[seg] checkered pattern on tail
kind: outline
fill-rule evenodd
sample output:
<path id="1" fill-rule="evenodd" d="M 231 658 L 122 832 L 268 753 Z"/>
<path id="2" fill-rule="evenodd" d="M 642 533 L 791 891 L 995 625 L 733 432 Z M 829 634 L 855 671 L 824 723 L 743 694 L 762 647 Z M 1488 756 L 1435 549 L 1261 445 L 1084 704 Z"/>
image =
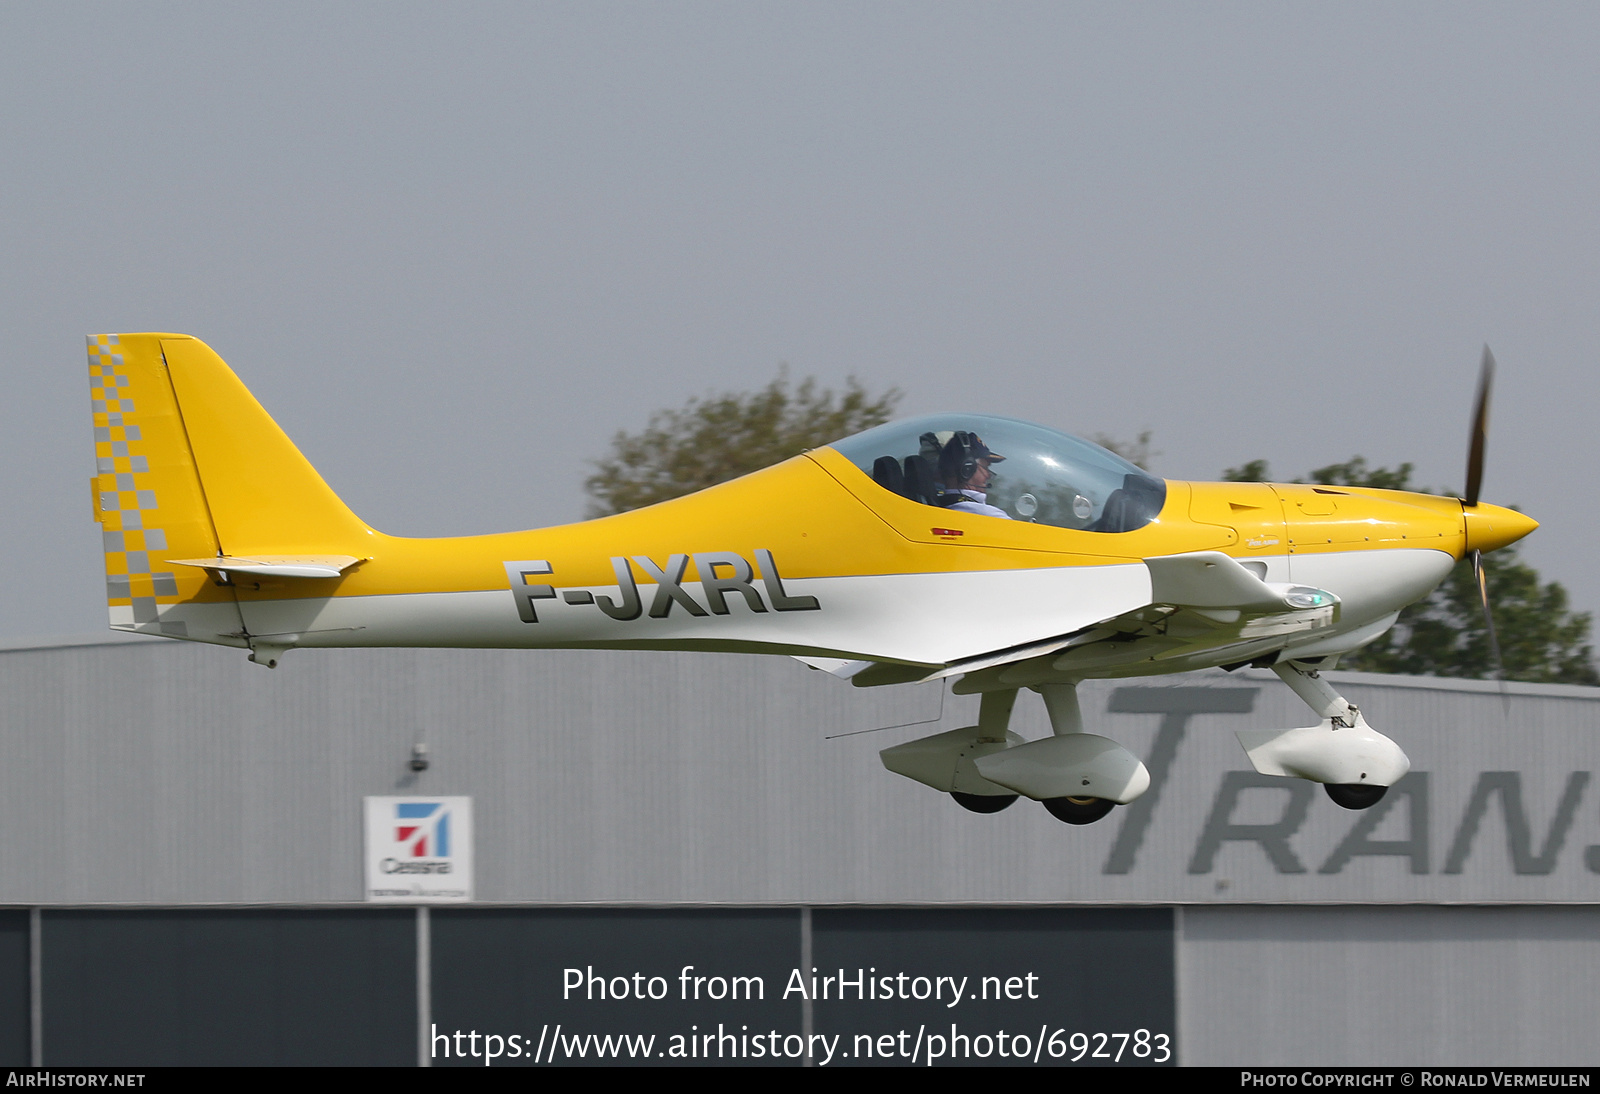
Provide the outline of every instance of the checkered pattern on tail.
<path id="1" fill-rule="evenodd" d="M 163 565 L 164 558 L 201 556 L 216 550 L 202 513 L 182 511 L 204 506 L 196 488 L 186 488 L 183 480 L 188 460 L 170 387 L 161 372 L 159 343 L 143 337 L 139 346 L 129 347 L 115 334 L 88 337 L 88 353 L 96 464 L 94 485 L 96 516 L 102 531 L 110 621 L 112 628 L 181 637 L 188 636 L 187 624 L 169 608 L 196 595 L 206 600 L 203 572 L 179 573 L 180 568 Z"/>

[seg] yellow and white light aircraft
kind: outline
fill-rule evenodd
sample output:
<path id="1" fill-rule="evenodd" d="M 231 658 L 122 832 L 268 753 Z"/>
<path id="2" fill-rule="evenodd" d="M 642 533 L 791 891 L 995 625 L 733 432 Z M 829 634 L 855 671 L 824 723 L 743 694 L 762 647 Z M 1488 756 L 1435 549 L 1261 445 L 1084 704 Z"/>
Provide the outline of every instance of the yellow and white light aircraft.
<path id="1" fill-rule="evenodd" d="M 1097 445 L 1021 421 L 958 413 L 890 423 L 720 486 L 645 509 L 567 526 L 473 537 L 397 539 L 370 528 L 342 503 L 221 359 L 192 336 L 146 333 L 88 338 L 97 472 L 92 503 L 103 534 L 112 628 L 236 647 L 269 668 L 291 647 L 617 648 L 788 654 L 865 687 L 955 677 L 955 692 L 981 695 L 979 724 L 884 750 L 885 766 L 947 793 L 974 812 L 993 812 L 1026 795 L 1069 823 L 1090 823 L 1141 794 L 1150 777 L 1128 749 L 1084 730 L 1074 687 L 1085 678 L 1142 676 L 1248 664 L 1271 667 L 1314 709 L 1317 726 L 1239 734 L 1257 771 L 1320 781 L 1341 806 L 1366 808 L 1410 767 L 1405 755 L 1317 673 L 1392 627 L 1401 608 L 1432 591 L 1459 558 L 1512 543 L 1537 527 L 1527 516 L 1479 502 L 1489 358 L 1486 353 L 1466 499 L 1347 487 L 1158 480 Z M 1043 694 L 1054 735 L 1028 743 L 1007 726 L 1021 688 Z"/>

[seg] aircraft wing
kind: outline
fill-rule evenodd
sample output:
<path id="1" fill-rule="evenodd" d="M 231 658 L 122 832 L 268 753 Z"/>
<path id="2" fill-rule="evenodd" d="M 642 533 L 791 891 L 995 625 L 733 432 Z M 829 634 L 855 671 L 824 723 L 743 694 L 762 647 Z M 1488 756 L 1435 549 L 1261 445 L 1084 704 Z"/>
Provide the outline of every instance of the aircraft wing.
<path id="1" fill-rule="evenodd" d="M 1056 637 L 997 650 L 953 662 L 917 679 L 929 681 L 991 669 L 1053 655 L 1086 668 L 1123 660 L 1167 659 L 1205 648 L 1258 642 L 1262 639 L 1330 625 L 1337 619 L 1338 599 L 1332 593 L 1307 586 L 1266 582 L 1249 568 L 1221 552 L 1207 551 L 1144 559 L 1151 578 L 1151 601 L 1145 606 Z M 1100 650 L 1076 650 L 1117 639 Z"/>
<path id="2" fill-rule="evenodd" d="M 824 671 L 842 679 L 849 679 L 877 662 L 867 660 L 854 660 L 838 658 L 803 656 L 795 655 L 793 659 L 813 669 Z"/>
<path id="3" fill-rule="evenodd" d="M 1284 600 L 1284 587 L 1269 584 L 1239 562 L 1219 552 L 1206 551 L 1144 559 L 1152 581 L 1152 603 L 1184 607 L 1264 612 L 1292 610 Z"/>

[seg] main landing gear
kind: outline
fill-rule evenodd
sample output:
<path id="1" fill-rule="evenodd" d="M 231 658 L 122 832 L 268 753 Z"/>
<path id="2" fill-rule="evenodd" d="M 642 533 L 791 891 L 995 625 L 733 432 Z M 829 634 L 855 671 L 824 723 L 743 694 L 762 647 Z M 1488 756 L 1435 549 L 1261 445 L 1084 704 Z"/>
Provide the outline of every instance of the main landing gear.
<path id="1" fill-rule="evenodd" d="M 990 814 L 1002 811 L 1017 801 L 1020 795 L 1014 794 L 975 794 L 951 790 L 950 795 L 955 802 L 963 808 L 975 813 Z"/>
<path id="2" fill-rule="evenodd" d="M 961 807 L 980 813 L 998 813 L 1023 796 L 1041 802 L 1052 815 L 1068 824 L 1083 825 L 1105 818 L 1116 805 L 1130 802 L 1149 788 L 1149 773 L 1131 752 L 1107 738 L 1083 732 L 1082 720 L 1074 683 L 1036 686 L 1046 702 L 1054 732 L 1051 737 L 1029 743 L 1007 728 L 1018 693 L 1017 688 L 983 693 L 978 724 L 885 749 L 880 755 L 886 768 L 950 794 Z"/>
<path id="3" fill-rule="evenodd" d="M 1143 764 L 1127 749 L 1107 738 L 1084 732 L 1075 683 L 1035 685 L 1049 711 L 1053 736 L 1028 742 L 1008 728 L 1018 689 L 983 692 L 978 724 L 886 748 L 880 755 L 886 768 L 949 794 L 961 807 L 976 813 L 997 813 L 1024 797 L 1040 802 L 1057 819 L 1076 826 L 1097 822 L 1145 792 L 1151 779 Z M 1344 809 L 1370 809 L 1409 769 L 1409 759 L 1393 741 L 1369 727 L 1358 708 L 1339 695 L 1311 665 L 1287 661 L 1272 668 L 1322 719 L 1318 725 L 1285 730 L 1249 730 L 1236 733 L 1257 772 L 1322 783 L 1329 798 Z"/>

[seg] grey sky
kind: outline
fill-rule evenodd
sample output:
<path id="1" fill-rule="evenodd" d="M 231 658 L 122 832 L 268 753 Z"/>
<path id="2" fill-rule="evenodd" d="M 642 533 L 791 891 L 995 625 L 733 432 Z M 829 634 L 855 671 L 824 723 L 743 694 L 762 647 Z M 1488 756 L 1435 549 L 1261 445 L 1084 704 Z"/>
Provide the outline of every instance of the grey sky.
<path id="1" fill-rule="evenodd" d="M 1377 464 L 1414 460 L 1422 483 L 1460 488 L 1475 364 L 1486 340 L 1501 360 L 1484 497 L 1521 505 L 1544 523 L 1525 555 L 1587 610 L 1600 605 L 1593 555 L 1600 345 L 1600 6 L 1572 4 L 540 4 L 0 5 L 0 314 L 6 315 L 0 424 L 9 512 L 0 637 L 103 630 L 103 585 L 87 480 L 92 470 L 83 334 L 163 329 L 198 335 L 224 356 L 356 512 L 384 531 L 425 536 L 506 530 L 577 519 L 584 474 L 614 434 L 695 393 L 762 386 L 784 361 L 798 374 L 904 388 L 906 414 L 956 407 L 1019 416 L 1080 433 L 1154 431 L 1158 473 L 1198 479 L 1259 456 L 1285 479 L 1359 452 Z"/>

